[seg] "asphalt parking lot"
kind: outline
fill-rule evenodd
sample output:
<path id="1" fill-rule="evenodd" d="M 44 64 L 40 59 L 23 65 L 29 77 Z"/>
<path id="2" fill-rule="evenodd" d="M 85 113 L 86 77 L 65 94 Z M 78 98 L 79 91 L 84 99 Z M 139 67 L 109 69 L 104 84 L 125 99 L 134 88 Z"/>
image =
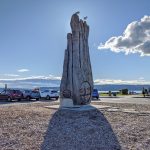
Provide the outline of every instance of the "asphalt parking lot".
<path id="1" fill-rule="evenodd" d="M 128 96 L 108 97 L 105 96 L 104 98 L 104 96 L 99 98 L 99 100 L 93 99 L 92 102 L 97 102 L 102 103 L 100 102 L 113 103 L 125 103 L 129 104 L 127 103 L 132 104 L 146 104 L 150 105 L 150 97 L 145 97 L 145 98 L 141 96 L 133 95 L 135 96 Z M 52 99 L 50 100 L 38 100 L 40 101 L 33 100 L 27 101 L 29 100 L 22 100 L 18 102 L 17 100 L 11 101 L 13 102 L 9 102 L 6 100 L 1 100 L 0 103 L 0 107 L 8 106 L 28 104 L 37 103 L 43 103 L 58 102 L 59 104 L 59 100 Z"/>
<path id="2" fill-rule="evenodd" d="M 59 101 L 54 99 L 48 100 L 40 100 L 36 101 L 35 99 L 28 101 L 30 100 L 27 100 L 25 99 L 20 101 L 14 100 L 10 102 L 9 102 L 6 100 L 0 100 L 0 107 L 10 106 L 21 105 L 33 104 L 48 103 L 55 102 L 59 102 Z"/>

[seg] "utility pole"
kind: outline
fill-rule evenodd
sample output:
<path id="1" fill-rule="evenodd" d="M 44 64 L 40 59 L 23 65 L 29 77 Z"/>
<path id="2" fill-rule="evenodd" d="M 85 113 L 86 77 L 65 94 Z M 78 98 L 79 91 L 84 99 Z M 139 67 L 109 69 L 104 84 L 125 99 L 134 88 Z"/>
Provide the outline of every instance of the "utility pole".
<path id="1" fill-rule="evenodd" d="M 5 93 L 7 90 L 7 84 L 5 84 Z"/>

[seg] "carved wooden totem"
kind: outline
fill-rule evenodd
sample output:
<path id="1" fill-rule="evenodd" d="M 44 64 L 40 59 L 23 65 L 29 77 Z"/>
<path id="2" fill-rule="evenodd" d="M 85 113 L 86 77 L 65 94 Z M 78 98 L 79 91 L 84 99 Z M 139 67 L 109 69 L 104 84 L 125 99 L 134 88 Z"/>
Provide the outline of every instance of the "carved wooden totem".
<path id="1" fill-rule="evenodd" d="M 73 104 L 76 105 L 82 105 L 89 104 L 91 101 L 91 97 L 93 89 L 93 81 L 91 65 L 90 61 L 89 50 L 88 41 L 89 31 L 89 27 L 86 22 L 81 19 L 80 20 L 78 14 L 73 14 L 71 19 L 70 26 L 71 24 L 72 33 L 68 33 L 67 38 L 67 48 L 65 51 L 64 63 L 63 68 L 63 73 L 60 88 L 60 96 L 62 99 L 65 98 L 69 98 L 73 100 Z"/>

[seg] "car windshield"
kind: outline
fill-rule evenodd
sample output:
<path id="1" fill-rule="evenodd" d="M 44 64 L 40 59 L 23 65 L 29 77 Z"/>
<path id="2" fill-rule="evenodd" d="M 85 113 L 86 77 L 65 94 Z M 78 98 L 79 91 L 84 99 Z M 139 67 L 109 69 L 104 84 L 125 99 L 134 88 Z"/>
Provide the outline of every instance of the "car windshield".
<path id="1" fill-rule="evenodd" d="M 2 91 L 0 94 L 5 94 L 6 92 L 7 91 Z"/>
<path id="2" fill-rule="evenodd" d="M 37 91 L 31 91 L 34 93 L 40 93 Z"/>
<path id="3" fill-rule="evenodd" d="M 93 89 L 93 92 L 97 92 L 97 89 Z"/>
<path id="4" fill-rule="evenodd" d="M 14 90 L 9 90 L 6 92 L 11 93 L 16 93 L 16 91 Z"/>
<path id="5" fill-rule="evenodd" d="M 19 90 L 17 90 L 16 93 L 21 94 L 21 91 Z"/>
<path id="6" fill-rule="evenodd" d="M 51 91 L 51 93 L 57 93 L 57 91 L 53 91 L 55 90 Z"/>
<path id="7" fill-rule="evenodd" d="M 27 93 L 31 92 L 28 90 L 23 91 L 26 93 Z"/>

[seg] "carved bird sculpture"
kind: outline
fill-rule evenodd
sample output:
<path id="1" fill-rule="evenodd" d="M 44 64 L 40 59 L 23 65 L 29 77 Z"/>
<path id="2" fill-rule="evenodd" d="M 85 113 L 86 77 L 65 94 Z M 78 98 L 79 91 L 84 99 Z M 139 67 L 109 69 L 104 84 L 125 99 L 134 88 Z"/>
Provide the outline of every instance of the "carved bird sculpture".
<path id="1" fill-rule="evenodd" d="M 88 16 L 84 17 L 84 20 L 87 20 L 88 17 L 86 17 Z"/>
<path id="2" fill-rule="evenodd" d="M 74 14 L 78 14 L 77 15 L 81 12 L 78 11 Z"/>

